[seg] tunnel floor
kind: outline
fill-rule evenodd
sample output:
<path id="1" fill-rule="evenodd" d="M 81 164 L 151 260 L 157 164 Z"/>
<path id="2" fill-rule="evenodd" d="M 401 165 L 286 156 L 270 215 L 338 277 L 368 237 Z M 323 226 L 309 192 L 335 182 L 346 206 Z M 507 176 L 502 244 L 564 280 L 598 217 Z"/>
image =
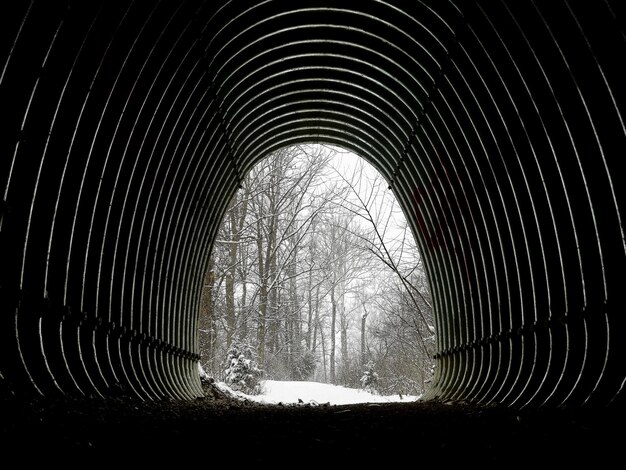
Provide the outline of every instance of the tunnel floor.
<path id="1" fill-rule="evenodd" d="M 611 408 L 570 410 L 562 409 L 515 410 L 493 406 L 479 406 L 456 402 L 421 401 L 410 403 L 339 405 L 268 405 L 207 393 L 206 397 L 190 400 L 167 400 L 146 402 L 130 398 L 25 399 L 9 394 L 0 397 L 0 454 L 3 459 L 14 457 L 23 463 L 59 463 L 89 468 L 90 464 L 135 464 L 147 468 L 200 463 L 207 469 L 212 463 L 242 468 L 250 464 L 283 467 L 306 465 L 376 466 L 409 464 L 416 468 L 426 465 L 457 465 L 482 468 L 552 463 L 560 465 L 603 464 L 612 469 L 625 443 L 623 412 Z"/>

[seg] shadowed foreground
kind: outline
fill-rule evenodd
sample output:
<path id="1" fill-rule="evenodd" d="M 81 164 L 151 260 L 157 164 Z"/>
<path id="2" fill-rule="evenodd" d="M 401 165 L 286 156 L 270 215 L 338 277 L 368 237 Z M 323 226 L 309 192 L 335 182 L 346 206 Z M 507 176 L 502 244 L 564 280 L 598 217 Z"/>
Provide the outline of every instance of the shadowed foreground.
<path id="1" fill-rule="evenodd" d="M 404 464 L 412 466 L 449 464 L 492 466 L 547 463 L 563 464 L 609 464 L 618 454 L 618 445 L 624 444 L 623 411 L 614 409 L 588 410 L 518 410 L 453 403 L 429 402 L 342 405 L 267 405 L 220 396 L 202 398 L 192 401 L 169 400 L 150 402 L 127 399 L 33 400 L 27 401 L 10 396 L 0 399 L 0 447 L 3 459 L 13 455 L 28 462 L 75 464 L 104 463 L 167 464 L 200 463 L 204 468 L 213 461 L 229 467 L 253 463 L 271 464 L 280 467 L 307 464 L 328 464 L 365 465 Z"/>

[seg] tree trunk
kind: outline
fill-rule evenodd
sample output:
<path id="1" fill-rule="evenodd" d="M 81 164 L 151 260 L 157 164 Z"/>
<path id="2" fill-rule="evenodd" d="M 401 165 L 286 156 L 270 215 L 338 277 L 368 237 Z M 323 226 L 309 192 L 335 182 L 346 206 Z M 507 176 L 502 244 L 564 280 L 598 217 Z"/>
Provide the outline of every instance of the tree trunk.
<path id="1" fill-rule="evenodd" d="M 260 218 L 257 224 L 257 248 L 259 279 L 260 286 L 259 289 L 259 300 L 257 333 L 258 357 L 261 368 L 264 369 L 266 356 L 265 347 L 267 308 L 267 276 L 265 270 L 263 243 L 263 235 Z"/>
<path id="2" fill-rule="evenodd" d="M 337 308 L 335 296 L 335 283 L 333 283 L 330 293 L 331 295 L 331 319 L 330 342 L 329 362 L 330 378 L 330 384 L 336 384 L 335 367 L 335 353 L 336 331 L 336 314 Z"/>
<path id="3" fill-rule="evenodd" d="M 312 275 L 312 269 L 310 269 L 308 277 L 307 302 L 308 304 L 307 323 L 306 346 L 307 350 L 315 349 L 312 347 L 313 323 L 313 313 L 314 309 L 313 304 L 313 298 Z"/>
<path id="4" fill-rule="evenodd" d="M 248 336 L 248 320 L 247 297 L 247 283 L 245 279 L 242 280 L 241 310 L 238 328 L 238 336 L 241 341 L 246 341 Z"/>
<path id="5" fill-rule="evenodd" d="M 346 381 L 348 380 L 347 374 L 349 373 L 348 340 L 348 336 L 347 332 L 349 325 L 349 321 L 346 316 L 345 307 L 345 280 L 342 279 L 339 284 L 338 308 L 340 328 L 341 354 L 341 369 L 340 378 L 343 384 L 347 385 Z"/>
<path id="6" fill-rule="evenodd" d="M 234 266 L 231 265 L 226 273 L 225 284 L 226 318 L 226 346 L 227 350 L 231 346 L 236 325 L 236 320 L 234 292 L 235 279 L 234 276 Z"/>
<path id="7" fill-rule="evenodd" d="M 320 296 L 319 298 L 320 290 L 320 284 L 316 288 L 314 312 L 313 333 L 310 350 L 315 351 L 317 350 L 317 338 L 319 327 L 320 321 L 319 316 L 319 312 Z"/>
<path id="8" fill-rule="evenodd" d="M 366 319 L 368 314 L 364 307 L 365 312 L 361 318 L 361 333 L 360 356 L 360 365 L 362 369 L 365 366 L 366 362 Z"/>
<path id="9" fill-rule="evenodd" d="M 323 378 L 323 382 L 326 383 L 328 382 L 327 369 L 327 365 L 326 356 L 327 356 L 324 337 L 323 332 L 323 328 L 319 327 L 321 346 L 322 344 L 322 360 L 324 373 Z"/>
<path id="10" fill-rule="evenodd" d="M 297 255 L 294 255 L 293 262 L 291 263 L 290 284 L 290 309 L 291 337 L 289 338 L 291 342 L 291 349 L 297 353 L 302 353 L 301 326 L 301 322 L 300 305 L 297 286 L 296 272 L 297 270 L 296 263 L 297 265 Z"/>

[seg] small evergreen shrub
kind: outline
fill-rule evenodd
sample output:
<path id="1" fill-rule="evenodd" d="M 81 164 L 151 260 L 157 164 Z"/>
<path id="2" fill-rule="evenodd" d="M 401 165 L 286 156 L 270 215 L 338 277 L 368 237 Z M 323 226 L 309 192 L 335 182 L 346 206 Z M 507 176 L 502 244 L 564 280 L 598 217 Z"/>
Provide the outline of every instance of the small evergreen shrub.
<path id="1" fill-rule="evenodd" d="M 366 369 L 363 374 L 360 380 L 362 388 L 366 391 L 373 394 L 378 394 L 378 375 L 374 369 L 374 364 L 371 360 L 366 364 Z"/>
<path id="2" fill-rule="evenodd" d="M 261 393 L 261 386 L 260 381 L 263 374 L 254 357 L 254 353 L 251 347 L 246 344 L 240 344 L 234 343 L 229 350 L 227 356 L 225 372 L 225 383 L 232 389 L 250 395 L 257 395 Z"/>

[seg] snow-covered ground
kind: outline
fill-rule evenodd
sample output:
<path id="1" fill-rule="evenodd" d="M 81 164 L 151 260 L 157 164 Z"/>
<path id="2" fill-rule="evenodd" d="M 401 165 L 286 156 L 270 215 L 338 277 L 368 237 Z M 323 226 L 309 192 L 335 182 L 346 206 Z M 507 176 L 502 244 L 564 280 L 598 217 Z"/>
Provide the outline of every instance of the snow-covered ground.
<path id="1" fill-rule="evenodd" d="M 375 395 L 362 390 L 322 383 L 301 381 L 285 381 L 263 380 L 262 385 L 262 394 L 256 395 L 248 395 L 232 391 L 223 381 L 216 384 L 224 390 L 252 401 L 271 404 L 289 404 L 293 403 L 342 405 L 346 404 L 396 402 L 409 402 L 419 400 L 419 396 L 410 396 L 400 395 L 385 396 Z"/>

